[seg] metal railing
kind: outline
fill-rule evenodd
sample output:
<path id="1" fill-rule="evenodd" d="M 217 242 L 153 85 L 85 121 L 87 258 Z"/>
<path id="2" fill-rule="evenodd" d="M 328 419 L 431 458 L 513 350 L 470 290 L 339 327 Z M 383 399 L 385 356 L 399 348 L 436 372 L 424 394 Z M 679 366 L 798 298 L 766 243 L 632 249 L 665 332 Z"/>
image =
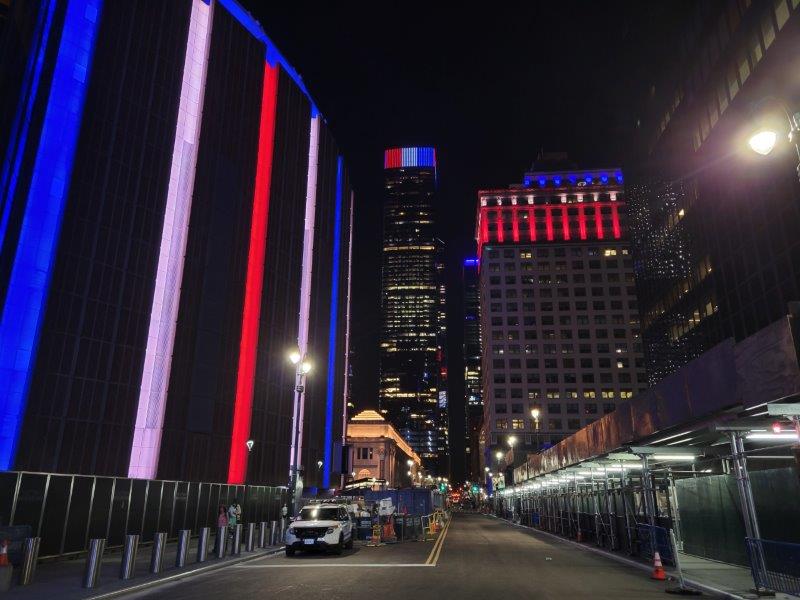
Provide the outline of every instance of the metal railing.
<path id="1" fill-rule="evenodd" d="M 746 538 L 746 545 L 754 582 L 757 589 L 764 588 L 774 591 L 794 595 L 800 595 L 800 544 L 750 538 Z"/>
<path id="2" fill-rule="evenodd" d="M 126 478 L 22 472 L 1 472 L 0 477 L 0 526 L 24 525 L 31 527 L 27 536 L 40 538 L 39 559 L 86 552 L 91 539 L 106 539 L 106 550 L 123 546 L 126 535 L 139 535 L 141 544 L 152 542 L 156 533 L 165 531 L 169 540 L 176 540 L 181 530 L 188 529 L 195 533 L 205 527 L 216 528 L 219 504 L 229 505 L 236 497 L 242 506 L 244 522 L 260 522 L 280 519 L 281 509 L 287 500 L 287 489 L 278 487 L 233 485 L 214 483 L 130 479 Z"/>

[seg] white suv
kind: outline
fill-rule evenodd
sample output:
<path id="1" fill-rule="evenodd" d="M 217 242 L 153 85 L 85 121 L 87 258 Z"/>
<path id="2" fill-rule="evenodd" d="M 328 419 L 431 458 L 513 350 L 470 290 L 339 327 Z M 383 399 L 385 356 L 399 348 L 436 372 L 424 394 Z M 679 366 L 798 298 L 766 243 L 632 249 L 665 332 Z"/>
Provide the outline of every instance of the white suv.
<path id="1" fill-rule="evenodd" d="M 343 548 L 353 548 L 354 525 L 345 505 L 327 504 L 313 504 L 302 507 L 299 517 L 290 524 L 285 537 L 285 548 L 286 556 L 293 556 L 297 550 L 314 549 L 330 549 L 336 554 L 341 554 Z"/>

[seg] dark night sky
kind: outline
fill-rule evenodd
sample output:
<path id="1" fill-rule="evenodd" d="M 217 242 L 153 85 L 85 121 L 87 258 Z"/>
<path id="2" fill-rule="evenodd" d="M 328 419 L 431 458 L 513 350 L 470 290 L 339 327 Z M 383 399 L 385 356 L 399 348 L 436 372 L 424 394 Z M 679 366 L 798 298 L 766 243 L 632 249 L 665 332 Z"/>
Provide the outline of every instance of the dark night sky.
<path id="1" fill-rule="evenodd" d="M 376 406 L 378 376 L 379 294 L 383 147 L 394 145 L 436 145 L 439 162 L 441 235 L 446 244 L 448 284 L 448 343 L 452 431 L 464 431 L 461 348 L 461 260 L 474 252 L 473 234 L 476 190 L 520 181 L 540 148 L 565 151 L 582 166 L 614 166 L 623 163 L 623 152 L 636 120 L 633 95 L 648 87 L 647 70 L 641 68 L 644 33 L 666 7 L 652 2 L 565 2 L 481 5 L 482 9 L 444 7 L 439 3 L 348 3 L 260 2 L 244 2 L 290 62 L 299 71 L 344 152 L 356 192 L 352 314 L 353 396 L 357 409 Z M 453 456 L 463 457 L 463 436 L 451 435 Z"/>

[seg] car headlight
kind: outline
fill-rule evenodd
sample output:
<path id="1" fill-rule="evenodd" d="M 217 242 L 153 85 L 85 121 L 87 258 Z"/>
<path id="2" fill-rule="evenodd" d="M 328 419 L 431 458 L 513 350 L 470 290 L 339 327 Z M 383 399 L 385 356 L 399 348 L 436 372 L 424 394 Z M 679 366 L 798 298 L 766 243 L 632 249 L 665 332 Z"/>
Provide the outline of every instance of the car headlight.
<path id="1" fill-rule="evenodd" d="M 331 527 L 326 530 L 326 534 L 331 534 L 335 532 L 338 528 L 338 524 L 337 526 Z"/>

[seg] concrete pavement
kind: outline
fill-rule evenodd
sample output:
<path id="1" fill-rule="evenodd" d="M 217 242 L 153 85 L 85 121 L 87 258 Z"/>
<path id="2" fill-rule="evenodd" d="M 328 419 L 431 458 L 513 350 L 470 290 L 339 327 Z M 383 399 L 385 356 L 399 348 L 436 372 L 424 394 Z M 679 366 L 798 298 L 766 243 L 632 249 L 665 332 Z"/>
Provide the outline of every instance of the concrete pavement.
<path id="1" fill-rule="evenodd" d="M 240 599 L 282 596 L 293 600 L 380 599 L 416 600 L 447 598 L 516 598 L 535 599 L 596 598 L 631 599 L 664 598 L 665 583 L 652 581 L 644 573 L 600 556 L 581 551 L 561 541 L 539 537 L 495 519 L 476 514 L 456 513 L 451 524 L 435 542 L 411 542 L 374 548 L 359 546 L 338 556 L 319 554 L 300 554 L 292 558 L 277 555 L 161 586 L 129 597 L 183 599 L 203 597 Z"/>

